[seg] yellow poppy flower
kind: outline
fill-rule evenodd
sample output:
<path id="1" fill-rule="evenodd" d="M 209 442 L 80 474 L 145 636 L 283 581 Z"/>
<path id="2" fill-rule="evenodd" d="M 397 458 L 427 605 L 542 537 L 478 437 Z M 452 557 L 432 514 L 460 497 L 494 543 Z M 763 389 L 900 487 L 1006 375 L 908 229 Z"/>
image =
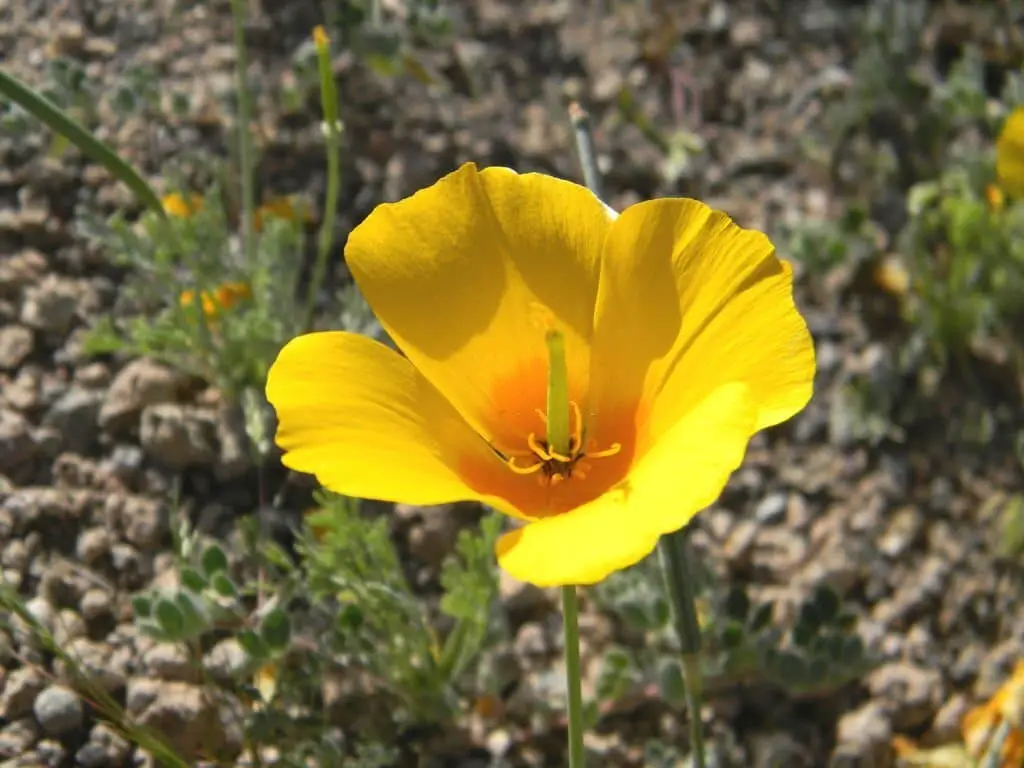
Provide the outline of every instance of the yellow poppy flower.
<path id="1" fill-rule="evenodd" d="M 478 499 L 524 522 L 496 545 L 499 564 L 514 577 L 542 586 L 594 583 L 648 555 L 661 535 L 678 529 L 716 499 L 754 433 L 796 414 L 810 400 L 815 363 L 811 337 L 793 302 L 791 267 L 777 259 L 768 238 L 691 199 L 663 199 L 635 204 L 618 216 L 584 187 L 552 177 L 468 164 L 403 201 L 379 206 L 349 237 L 345 255 L 351 272 L 380 321 L 406 356 L 362 335 L 326 331 L 296 337 L 283 348 L 269 373 L 267 394 L 279 417 L 277 437 L 287 467 L 314 474 L 325 487 L 346 495 L 423 505 Z M 553 329 L 564 339 L 572 434 L 568 454 L 557 454 L 545 443 L 548 372 L 547 335 Z"/>
<path id="2" fill-rule="evenodd" d="M 996 143 L 996 173 L 1000 187 L 1006 192 L 1015 197 L 1024 197 L 1024 107 L 1017 107 L 1006 120 Z"/>
<path id="3" fill-rule="evenodd" d="M 202 310 L 205 316 L 211 319 L 215 317 L 224 309 L 228 309 L 241 300 L 251 298 L 251 288 L 247 283 L 241 282 L 224 283 L 213 291 L 201 291 Z M 195 292 L 191 289 L 181 292 L 179 298 L 179 303 L 182 308 L 187 308 L 192 306 L 194 302 Z"/>
<path id="4" fill-rule="evenodd" d="M 188 218 L 199 212 L 203 206 L 203 200 L 201 196 L 194 193 L 187 196 L 177 193 L 169 193 L 160 199 L 166 213 L 170 216 L 178 218 Z"/>

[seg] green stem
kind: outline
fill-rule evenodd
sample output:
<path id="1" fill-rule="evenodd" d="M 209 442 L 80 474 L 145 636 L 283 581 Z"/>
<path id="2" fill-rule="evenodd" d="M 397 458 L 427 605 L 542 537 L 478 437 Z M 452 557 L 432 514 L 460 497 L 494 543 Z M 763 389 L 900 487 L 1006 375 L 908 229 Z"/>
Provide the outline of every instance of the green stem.
<path id="1" fill-rule="evenodd" d="M 251 128 L 251 107 L 247 76 L 248 64 L 244 25 L 245 17 L 245 0 L 231 0 L 236 54 L 236 85 L 238 105 L 238 131 L 241 196 L 241 221 L 244 252 L 247 264 L 251 265 L 255 258 L 255 239 L 254 220 L 255 204 L 254 175 Z"/>
<path id="2" fill-rule="evenodd" d="M 706 761 L 700 710 L 702 698 L 700 664 L 702 638 L 696 611 L 696 602 L 693 588 L 693 571 L 688 532 L 684 529 L 662 536 L 659 546 L 662 569 L 667 589 L 673 609 L 673 617 L 681 651 L 687 705 L 690 717 L 691 748 L 694 758 L 694 768 L 705 768 Z"/>
<path id="3" fill-rule="evenodd" d="M 583 172 L 585 184 L 598 198 L 603 198 L 601 187 L 600 171 L 597 165 L 593 136 L 591 131 L 589 114 L 578 104 L 574 102 L 569 107 L 570 120 L 574 130 L 577 150 Z"/>
<path id="4" fill-rule="evenodd" d="M 326 149 L 327 175 L 327 186 L 321 226 L 318 235 L 318 247 L 316 259 L 308 289 L 302 330 L 307 333 L 313 329 L 316 300 L 325 278 L 327 261 L 333 243 L 335 218 L 340 186 L 340 144 L 341 126 L 338 110 L 338 97 L 334 77 L 328 38 L 321 27 L 317 29 L 314 38 L 317 55 L 323 117 L 323 126 Z"/>
<path id="5" fill-rule="evenodd" d="M 578 616 L 578 603 L 575 586 L 562 586 L 562 602 L 564 622 L 565 656 L 568 708 L 569 768 L 582 768 L 585 764 L 585 757 L 583 737 L 583 721 Z"/>

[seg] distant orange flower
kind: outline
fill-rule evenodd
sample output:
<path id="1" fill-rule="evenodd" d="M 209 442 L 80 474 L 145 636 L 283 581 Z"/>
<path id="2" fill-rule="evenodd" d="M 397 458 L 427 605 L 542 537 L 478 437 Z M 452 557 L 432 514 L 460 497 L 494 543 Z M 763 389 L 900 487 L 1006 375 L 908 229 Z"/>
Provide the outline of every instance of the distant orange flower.
<path id="1" fill-rule="evenodd" d="M 212 291 L 202 291 L 200 295 L 204 315 L 209 319 L 216 317 L 222 309 L 228 309 L 241 300 L 251 298 L 252 294 L 250 285 L 243 282 L 232 282 L 223 284 Z M 190 289 L 180 293 L 179 303 L 182 308 L 188 308 L 194 304 L 195 292 Z"/>
<path id="2" fill-rule="evenodd" d="M 278 218 L 293 222 L 298 221 L 304 223 L 312 221 L 312 212 L 308 203 L 304 200 L 296 196 L 275 197 L 258 207 L 254 213 L 253 224 L 255 231 L 262 231 L 266 218 Z"/>
<path id="3" fill-rule="evenodd" d="M 179 193 L 170 193 L 162 197 L 161 202 L 166 213 L 170 216 L 178 218 L 188 218 L 198 213 L 203 207 L 203 200 L 201 196 L 195 193 L 185 196 Z"/>
<path id="4" fill-rule="evenodd" d="M 985 196 L 991 211 L 996 212 L 1002 211 L 1005 206 L 1005 194 L 1001 188 L 994 184 L 988 184 L 985 190 Z"/>
<path id="5" fill-rule="evenodd" d="M 326 33 L 325 29 L 322 25 L 318 25 L 313 29 L 312 36 L 315 45 L 320 49 L 329 45 L 330 40 Z"/>

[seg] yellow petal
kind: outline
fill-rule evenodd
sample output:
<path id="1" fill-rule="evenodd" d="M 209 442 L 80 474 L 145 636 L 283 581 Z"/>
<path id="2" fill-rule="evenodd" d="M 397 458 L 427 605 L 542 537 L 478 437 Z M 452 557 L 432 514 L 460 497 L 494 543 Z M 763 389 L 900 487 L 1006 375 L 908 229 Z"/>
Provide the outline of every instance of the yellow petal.
<path id="1" fill-rule="evenodd" d="M 1007 118 L 996 144 L 996 173 L 1001 187 L 1015 197 L 1024 197 L 1024 107 L 1018 107 Z"/>
<path id="2" fill-rule="evenodd" d="M 801 409 L 810 398 L 815 367 L 813 344 L 805 323 L 793 304 L 791 267 L 775 257 L 772 245 L 763 234 L 738 227 L 724 214 L 692 199 L 662 199 L 630 206 L 615 221 L 606 243 L 596 312 L 592 359 L 592 394 L 597 438 L 601 441 L 600 413 L 620 411 L 624 403 L 639 403 L 638 455 L 693 407 L 721 385 L 735 380 L 747 383 L 758 409 L 755 430 L 783 422 Z"/>
<path id="3" fill-rule="evenodd" d="M 543 408 L 546 385 L 545 328 L 556 325 L 566 336 L 572 396 L 584 398 L 588 376 L 589 348 L 602 242 L 611 224 L 610 212 L 587 188 L 542 174 L 518 174 L 504 167 L 479 170 L 472 162 L 403 201 L 379 206 L 348 238 L 346 260 L 362 292 L 384 326 L 414 364 L 483 436 L 502 449 L 522 449 L 524 419 L 532 419 L 535 407 Z"/>
<path id="4" fill-rule="evenodd" d="M 685 526 L 695 514 L 716 500 L 731 473 L 741 464 L 757 413 L 747 385 L 733 382 L 718 388 L 677 422 L 630 471 L 626 479 L 599 498 L 572 511 L 533 522 L 500 538 L 496 548 L 499 564 L 515 578 L 541 586 L 596 583 L 613 572 L 636 563 L 652 551 L 660 536 Z"/>
<path id="5" fill-rule="evenodd" d="M 323 332 L 296 337 L 281 350 L 268 375 L 267 396 L 278 416 L 277 443 L 284 451 L 283 463 L 290 468 L 315 475 L 322 485 L 338 493 L 355 497 L 426 505 L 473 499 L 490 500 L 467 485 L 456 468 L 468 458 L 476 465 L 502 463 L 446 401 L 402 356 L 372 339 L 344 332 Z"/>

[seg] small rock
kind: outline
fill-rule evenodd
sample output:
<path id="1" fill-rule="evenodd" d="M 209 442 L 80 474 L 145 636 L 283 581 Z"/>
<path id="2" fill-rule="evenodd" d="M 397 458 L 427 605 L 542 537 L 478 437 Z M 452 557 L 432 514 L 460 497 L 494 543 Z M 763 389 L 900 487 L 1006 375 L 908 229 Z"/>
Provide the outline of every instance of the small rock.
<path id="1" fill-rule="evenodd" d="M 755 519 L 760 523 L 769 524 L 779 521 L 785 513 L 787 506 L 787 497 L 785 493 L 780 492 L 776 492 L 768 495 L 756 506 L 754 514 Z"/>
<path id="2" fill-rule="evenodd" d="M 99 413 L 99 425 L 105 430 L 116 432 L 131 425 L 145 407 L 174 401 L 184 384 L 184 378 L 180 373 L 146 358 L 142 358 L 129 363 L 114 377 Z"/>
<path id="3" fill-rule="evenodd" d="M 118 575 L 118 583 L 123 587 L 130 590 L 143 588 L 152 576 L 152 560 L 148 557 L 143 557 L 137 549 L 126 543 L 118 542 L 111 547 L 111 561 L 113 568 Z"/>
<path id="4" fill-rule="evenodd" d="M 884 760 L 889 756 L 892 729 L 884 708 L 880 702 L 870 701 L 859 708 L 842 716 L 837 725 L 836 747 L 834 752 L 833 761 L 845 760 L 838 764 L 854 766 L 884 764 Z"/>
<path id="5" fill-rule="evenodd" d="M 217 460 L 219 453 L 217 446 L 216 424 L 209 412 L 202 409 L 187 407 L 171 403 L 148 406 L 143 410 L 140 425 L 140 443 L 145 451 L 170 469 L 181 470 L 191 467 L 211 465 Z"/>
<path id="6" fill-rule="evenodd" d="M 60 611 L 57 618 L 54 639 L 60 646 L 65 647 L 74 639 L 85 636 L 87 632 L 86 624 L 82 617 L 78 613 L 73 610 L 64 608 Z"/>
<path id="7" fill-rule="evenodd" d="M 120 511 L 120 521 L 126 540 L 144 552 L 152 551 L 161 545 L 169 531 L 169 523 L 167 509 L 161 501 L 140 496 L 126 496 Z"/>
<path id="8" fill-rule="evenodd" d="M 929 718 L 941 704 L 944 692 L 941 672 L 937 670 L 918 666 L 905 662 L 892 662 L 879 667 L 869 674 L 865 682 L 873 697 L 883 705 L 893 728 L 901 732 L 917 728 Z"/>
<path id="9" fill-rule="evenodd" d="M 104 364 L 100 362 L 95 362 L 80 367 L 76 369 L 74 377 L 74 382 L 79 385 L 91 389 L 101 389 L 107 387 L 111 379 L 111 374 L 109 368 Z"/>
<path id="10" fill-rule="evenodd" d="M 143 667 L 149 676 L 164 680 L 188 682 L 196 682 L 198 678 L 198 669 L 182 646 L 174 643 L 158 643 L 148 650 L 142 657 Z"/>
<path id="11" fill-rule="evenodd" d="M 42 425 L 59 429 L 63 437 L 63 442 L 67 449 L 75 453 L 84 454 L 92 447 L 98 434 L 98 426 L 97 419 L 103 396 L 100 392 L 73 387 L 57 400 L 43 417 Z"/>
<path id="12" fill-rule="evenodd" d="M 0 694 L 0 718 L 8 721 L 12 721 L 29 714 L 32 709 L 32 705 L 36 697 L 46 686 L 44 678 L 34 667 L 24 666 L 16 669 L 8 674 L 5 681 Z"/>
<path id="13" fill-rule="evenodd" d="M 542 625 L 535 623 L 527 623 L 522 626 L 515 636 L 514 648 L 517 658 L 527 663 L 534 663 L 547 657 L 552 652 L 552 646 Z"/>
<path id="14" fill-rule="evenodd" d="M 93 641 L 83 636 L 71 641 L 66 648 L 68 654 L 75 658 L 84 673 L 88 675 L 106 691 L 113 694 L 124 689 L 127 677 L 126 661 L 115 656 L 110 645 L 104 642 Z M 73 673 L 65 667 L 64 662 L 58 661 L 54 663 L 54 670 L 59 679 L 67 681 L 74 679 Z"/>
<path id="15" fill-rule="evenodd" d="M 33 765 L 39 768 L 62 768 L 66 755 L 66 751 L 61 743 L 53 739 L 44 739 L 37 743 L 34 748 L 35 756 Z"/>
<path id="16" fill-rule="evenodd" d="M 409 550 L 413 557 L 430 568 L 437 568 L 452 549 L 457 531 L 456 522 L 450 504 L 436 507 L 423 507 L 420 522 L 409 531 Z"/>
<path id="17" fill-rule="evenodd" d="M 128 714 L 144 727 L 152 728 L 166 737 L 169 745 L 185 759 L 191 759 L 200 754 L 207 756 L 232 757 L 238 754 L 242 745 L 241 720 L 239 706 L 215 695 L 202 687 L 184 682 L 168 682 L 146 678 L 133 678 L 128 684 L 126 706 Z"/>
<path id="18" fill-rule="evenodd" d="M 68 332 L 75 317 L 82 291 L 77 282 L 52 273 L 44 276 L 39 283 L 26 288 L 20 321 L 29 327 L 61 337 Z"/>
<path id="19" fill-rule="evenodd" d="M 76 553 L 79 560 L 83 563 L 92 566 L 108 555 L 112 544 L 112 536 L 106 528 L 97 527 L 85 530 L 79 535 L 76 547 Z"/>
<path id="20" fill-rule="evenodd" d="M 499 568 L 499 601 L 506 612 L 513 630 L 520 625 L 532 618 L 539 618 L 552 608 L 552 600 L 542 589 L 532 584 L 520 581 Z"/>
<path id="21" fill-rule="evenodd" d="M 10 760 L 27 753 L 38 738 L 38 727 L 32 718 L 26 718 L 12 722 L 0 729 L 0 760 Z"/>
<path id="22" fill-rule="evenodd" d="M 117 768 L 125 764 L 131 751 L 131 744 L 107 725 L 100 723 L 93 727 L 90 733 L 88 742 L 76 753 L 76 763 L 83 768 Z"/>
<path id="23" fill-rule="evenodd" d="M 15 411 L 6 409 L 0 409 L 0 472 L 8 472 L 33 457 L 37 449 L 37 443 L 33 438 L 30 421 Z"/>
<path id="24" fill-rule="evenodd" d="M 52 685 L 43 690 L 36 698 L 33 707 L 33 711 L 37 721 L 45 733 L 54 736 L 60 736 L 67 735 L 76 731 L 82 727 L 84 719 L 84 711 L 82 703 L 77 695 L 63 686 Z"/>
<path id="25" fill-rule="evenodd" d="M 34 345 L 34 334 L 30 329 L 19 325 L 5 325 L 0 327 L 0 369 L 9 370 L 16 370 L 26 358 L 32 353 Z"/>
<path id="26" fill-rule="evenodd" d="M 104 619 L 108 619 L 112 616 L 113 608 L 113 602 L 110 592 L 97 586 L 86 591 L 80 602 L 80 608 L 82 615 L 86 622 L 93 623 Z"/>
<path id="27" fill-rule="evenodd" d="M 226 684 L 237 680 L 251 660 L 248 655 L 235 638 L 228 638 L 219 642 L 209 651 L 204 659 L 204 667 L 207 672 L 214 680 Z"/>

